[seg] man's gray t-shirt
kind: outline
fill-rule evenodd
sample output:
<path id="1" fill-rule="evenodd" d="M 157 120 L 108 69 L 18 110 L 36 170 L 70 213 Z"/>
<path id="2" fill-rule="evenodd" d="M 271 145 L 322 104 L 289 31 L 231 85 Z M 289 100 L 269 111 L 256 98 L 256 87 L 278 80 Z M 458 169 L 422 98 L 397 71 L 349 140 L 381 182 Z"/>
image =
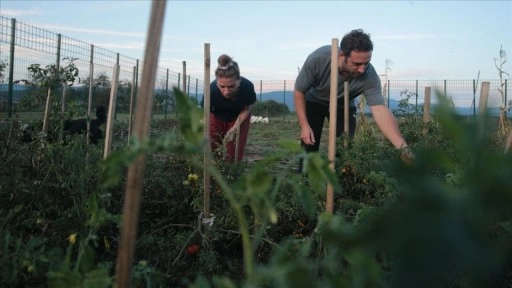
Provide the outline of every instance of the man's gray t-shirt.
<path id="1" fill-rule="evenodd" d="M 329 105 L 330 95 L 331 49 L 331 45 L 327 45 L 319 48 L 309 55 L 300 71 L 295 83 L 295 89 L 305 94 L 307 101 L 315 102 L 320 104 Z M 369 106 L 384 105 L 384 99 L 382 95 L 380 79 L 373 66 L 369 64 L 364 74 L 359 77 L 350 79 L 349 82 L 349 88 L 350 106 L 355 107 L 355 98 L 363 93 Z M 338 104 L 343 106 L 344 86 L 345 78 L 338 73 Z"/>

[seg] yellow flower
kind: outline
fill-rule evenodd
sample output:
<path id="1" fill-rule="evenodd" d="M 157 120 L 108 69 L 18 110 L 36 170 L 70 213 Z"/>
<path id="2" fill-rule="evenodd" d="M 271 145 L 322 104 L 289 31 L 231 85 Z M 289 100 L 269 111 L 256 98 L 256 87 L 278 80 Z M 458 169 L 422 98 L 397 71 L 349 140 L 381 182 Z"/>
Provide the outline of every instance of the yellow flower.
<path id="1" fill-rule="evenodd" d="M 188 180 L 191 181 L 196 181 L 198 179 L 198 175 L 196 174 L 189 174 L 188 176 Z"/>
<path id="2" fill-rule="evenodd" d="M 190 185 L 190 182 L 188 180 L 184 180 L 186 181 L 183 181 L 183 185 L 186 186 Z"/>
<path id="3" fill-rule="evenodd" d="M 77 237 L 77 233 L 72 233 L 74 234 L 71 234 L 68 238 L 69 243 L 71 244 L 75 244 L 76 242 Z"/>

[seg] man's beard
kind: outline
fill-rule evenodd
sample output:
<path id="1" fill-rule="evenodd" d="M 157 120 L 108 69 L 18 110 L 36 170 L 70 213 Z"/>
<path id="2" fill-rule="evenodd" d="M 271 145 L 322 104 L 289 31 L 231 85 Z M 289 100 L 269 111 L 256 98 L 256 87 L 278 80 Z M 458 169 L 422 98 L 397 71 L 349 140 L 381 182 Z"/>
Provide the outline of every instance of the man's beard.
<path id="1" fill-rule="evenodd" d="M 358 78 L 358 77 L 362 76 L 362 73 L 355 71 L 356 72 L 343 71 L 343 70 L 339 72 L 342 77 L 346 79 Z"/>

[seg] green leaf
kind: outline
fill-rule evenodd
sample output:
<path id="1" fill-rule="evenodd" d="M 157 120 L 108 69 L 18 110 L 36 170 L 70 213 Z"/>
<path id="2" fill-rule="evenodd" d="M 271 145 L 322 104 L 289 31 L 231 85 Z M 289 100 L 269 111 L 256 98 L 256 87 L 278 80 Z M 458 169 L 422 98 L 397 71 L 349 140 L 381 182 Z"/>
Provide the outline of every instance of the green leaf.
<path id="1" fill-rule="evenodd" d="M 52 271 L 47 273 L 48 283 L 48 288 L 60 288 L 77 287 L 81 287 L 81 276 L 79 272 L 75 271 Z"/>
<path id="2" fill-rule="evenodd" d="M 101 268 L 93 270 L 87 273 L 84 280 L 83 285 L 82 287 L 87 288 L 106 288 L 111 287 L 113 278 L 108 275 L 108 270 L 105 266 L 105 268 Z"/>

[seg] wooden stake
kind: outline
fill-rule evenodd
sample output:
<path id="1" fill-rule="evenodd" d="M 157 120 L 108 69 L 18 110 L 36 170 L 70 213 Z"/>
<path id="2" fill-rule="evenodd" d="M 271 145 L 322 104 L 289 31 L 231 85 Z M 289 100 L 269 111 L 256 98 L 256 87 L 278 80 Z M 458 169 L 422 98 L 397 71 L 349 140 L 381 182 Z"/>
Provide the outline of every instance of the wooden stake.
<path id="1" fill-rule="evenodd" d="M 482 82 L 481 86 L 481 90 L 479 102 L 479 116 L 484 116 L 486 113 L 488 101 L 489 96 L 490 82 Z"/>
<path id="2" fill-rule="evenodd" d="M 119 73 L 120 67 L 117 63 L 116 65 L 114 65 L 110 97 L 109 105 L 107 115 L 106 132 L 104 148 L 104 160 L 110 155 L 112 147 L 113 127 L 114 118 L 116 103 L 117 94 L 119 79 Z"/>
<path id="3" fill-rule="evenodd" d="M 234 162 L 237 163 L 238 163 L 238 155 L 239 145 L 240 133 L 241 119 L 239 115 L 236 122 L 237 123 L 236 126 L 235 149 L 235 155 Z"/>
<path id="4" fill-rule="evenodd" d="M 204 165 L 203 174 L 204 178 L 203 182 L 204 186 L 203 199 L 203 218 L 210 218 L 210 176 L 208 171 L 208 167 L 211 163 L 210 154 L 210 131 L 209 127 L 210 121 L 209 122 L 210 112 L 210 64 L 211 60 L 210 55 L 210 44 L 205 42 L 204 47 L 204 99 L 203 103 L 204 111 L 204 137 L 205 143 L 204 150 Z"/>
<path id="5" fill-rule="evenodd" d="M 480 118 L 478 123 L 480 136 L 483 136 L 485 131 L 486 118 L 488 101 L 489 96 L 490 82 L 482 82 L 481 86 L 481 90 L 479 102 L 479 118 Z"/>
<path id="6" fill-rule="evenodd" d="M 350 138 L 349 131 L 349 116 L 350 118 L 349 111 L 349 81 L 345 81 L 344 84 L 344 135 L 344 147 L 348 149 L 349 143 L 349 136 Z"/>
<path id="7" fill-rule="evenodd" d="M 508 152 L 511 146 L 512 142 L 512 131 L 511 131 L 508 136 L 506 142 L 505 149 L 505 153 L 509 153 Z"/>
<path id="8" fill-rule="evenodd" d="M 430 114 L 431 94 L 431 87 L 425 87 L 424 103 L 423 120 L 424 125 L 422 133 L 425 135 L 428 133 L 428 129 L 427 125 L 430 121 Z"/>
<path id="9" fill-rule="evenodd" d="M 116 287 L 121 288 L 131 287 L 131 275 L 137 230 L 138 218 L 140 206 L 140 199 L 143 180 L 145 155 L 140 155 L 134 162 L 130 164 L 128 171 L 122 220 L 121 234 L 116 269 Z M 137 121 L 135 122 L 134 133 L 140 142 L 148 138 L 151 118 L 151 112 L 156 76 L 160 46 L 162 35 L 163 26 L 166 2 L 165 0 L 153 0 L 152 4 L 149 24 L 146 42 L 143 71 L 142 75 L 141 88 L 138 92 L 136 111 Z"/>
<path id="10" fill-rule="evenodd" d="M 42 131 L 46 134 L 48 133 L 49 120 L 49 116 L 51 112 L 51 108 L 52 96 L 51 88 L 48 88 L 46 104 L 45 108 L 45 112 L 44 116 L 43 123 Z"/>
<path id="11" fill-rule="evenodd" d="M 335 160 L 336 138 L 337 105 L 338 85 L 338 56 L 339 54 L 338 39 L 333 37 L 331 45 L 331 64 L 330 87 L 330 99 L 329 130 L 328 149 L 328 153 L 329 167 L 335 172 Z M 326 211 L 331 214 L 333 213 L 334 190 L 332 184 L 328 183 L 327 187 L 326 200 Z"/>

